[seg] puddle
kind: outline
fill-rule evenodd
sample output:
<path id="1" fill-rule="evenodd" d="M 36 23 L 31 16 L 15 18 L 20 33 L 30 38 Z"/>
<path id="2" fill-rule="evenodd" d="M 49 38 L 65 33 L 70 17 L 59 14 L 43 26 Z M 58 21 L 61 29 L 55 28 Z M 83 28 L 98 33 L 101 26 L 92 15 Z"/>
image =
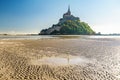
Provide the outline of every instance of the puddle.
<path id="1" fill-rule="evenodd" d="M 44 58 L 35 60 L 31 60 L 32 65 L 40 65 L 44 64 L 53 65 L 63 65 L 76 64 L 80 64 L 89 62 L 90 61 L 84 58 L 77 57 L 69 58 L 55 57 L 46 57 L 48 58 Z"/>

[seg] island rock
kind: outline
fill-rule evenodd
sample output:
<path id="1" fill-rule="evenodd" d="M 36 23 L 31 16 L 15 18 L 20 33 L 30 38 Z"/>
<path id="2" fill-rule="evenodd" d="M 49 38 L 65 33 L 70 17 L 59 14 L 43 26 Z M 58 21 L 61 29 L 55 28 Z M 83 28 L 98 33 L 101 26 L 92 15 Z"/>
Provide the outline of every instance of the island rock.
<path id="1" fill-rule="evenodd" d="M 40 30 L 42 31 L 38 34 L 43 35 L 92 35 L 96 33 L 90 28 L 90 27 L 87 23 L 83 22 L 80 21 L 79 17 L 76 17 L 72 15 L 70 10 L 70 6 L 69 5 L 68 10 L 64 15 L 63 13 L 63 18 L 59 19 L 59 22 L 56 24 L 52 25 L 52 27 L 49 27 L 51 28 Z"/>

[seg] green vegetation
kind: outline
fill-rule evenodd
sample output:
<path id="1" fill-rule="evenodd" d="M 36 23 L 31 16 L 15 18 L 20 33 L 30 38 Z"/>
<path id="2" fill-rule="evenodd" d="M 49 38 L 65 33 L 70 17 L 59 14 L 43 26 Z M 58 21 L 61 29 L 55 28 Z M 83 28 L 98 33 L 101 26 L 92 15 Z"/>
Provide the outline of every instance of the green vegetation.
<path id="1" fill-rule="evenodd" d="M 51 34 L 53 35 L 54 33 L 54 35 L 58 34 L 65 35 L 80 35 L 78 34 L 85 35 L 91 35 L 96 33 L 90 28 L 90 27 L 87 23 L 83 22 L 82 22 L 79 20 L 67 20 L 63 23 L 56 24 L 58 25 L 56 26 L 61 26 L 61 29 L 58 31 L 54 30 Z"/>

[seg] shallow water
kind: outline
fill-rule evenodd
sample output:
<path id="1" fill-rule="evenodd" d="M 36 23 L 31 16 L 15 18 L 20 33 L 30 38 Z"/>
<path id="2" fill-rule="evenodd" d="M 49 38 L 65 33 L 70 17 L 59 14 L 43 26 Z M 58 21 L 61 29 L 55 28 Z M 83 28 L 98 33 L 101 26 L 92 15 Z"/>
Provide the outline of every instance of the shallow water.
<path id="1" fill-rule="evenodd" d="M 60 39 L 104 39 L 105 38 L 110 39 L 108 38 L 112 39 L 114 38 L 115 39 L 120 39 L 120 36 L 110 36 L 96 35 L 89 35 L 91 36 L 87 35 L 0 35 L 0 40 L 25 40 L 34 39 L 32 40 L 41 39 L 57 39 L 55 38 Z"/>
<path id="2" fill-rule="evenodd" d="M 31 35 L 7 35 L 5 36 L 5 35 L 2 35 L 0 36 L 0 40 L 29 40 L 30 39 L 36 40 L 36 39 L 50 39 L 53 38 L 52 36 L 48 36 L 49 35 L 39 36 L 39 35 L 31 36 Z M 55 37 L 54 38 L 55 38 Z"/>

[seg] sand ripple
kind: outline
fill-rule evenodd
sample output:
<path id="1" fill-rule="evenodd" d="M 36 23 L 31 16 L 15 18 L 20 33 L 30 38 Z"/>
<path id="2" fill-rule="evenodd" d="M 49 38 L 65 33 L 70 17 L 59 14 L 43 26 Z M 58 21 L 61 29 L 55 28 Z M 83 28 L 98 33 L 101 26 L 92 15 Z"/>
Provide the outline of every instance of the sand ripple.
<path id="1" fill-rule="evenodd" d="M 9 42 L 3 41 L 0 43 L 1 44 L 0 49 L 0 80 L 119 80 L 120 67 L 118 66 L 119 64 L 119 57 L 118 59 L 119 54 L 116 55 L 118 56 L 114 56 L 112 55 L 111 57 L 107 54 L 105 52 L 103 57 L 100 57 L 104 54 L 100 54 L 90 53 L 95 49 L 99 53 L 100 48 L 98 49 L 94 46 L 95 48 L 91 50 L 88 50 L 92 48 L 90 48 L 84 47 L 90 43 L 85 42 L 84 44 L 85 45 L 80 47 L 77 43 L 73 43 L 77 45 L 73 45 L 68 44 L 68 41 L 70 41 L 70 43 L 75 42 L 68 40 L 67 42 L 60 40 L 57 41 L 51 40 L 45 43 L 44 41 L 23 41 L 25 40 L 19 41 L 10 41 Z M 79 49 L 82 49 L 86 51 L 87 53 L 83 52 Z M 67 45 L 63 47 L 63 43 Z M 93 56 L 92 58 L 90 54 L 94 55 Z M 94 44 L 96 45 L 100 44 L 98 43 Z M 76 53 L 77 54 L 72 54 L 72 53 Z M 103 50 L 106 48 L 102 48 Z M 70 53 L 67 52 L 70 51 Z M 113 67 L 116 66 L 116 68 Z M 112 58 L 113 60 L 110 59 Z M 116 60 L 115 62 L 113 61 Z M 113 70 L 116 69 L 118 70 Z"/>

